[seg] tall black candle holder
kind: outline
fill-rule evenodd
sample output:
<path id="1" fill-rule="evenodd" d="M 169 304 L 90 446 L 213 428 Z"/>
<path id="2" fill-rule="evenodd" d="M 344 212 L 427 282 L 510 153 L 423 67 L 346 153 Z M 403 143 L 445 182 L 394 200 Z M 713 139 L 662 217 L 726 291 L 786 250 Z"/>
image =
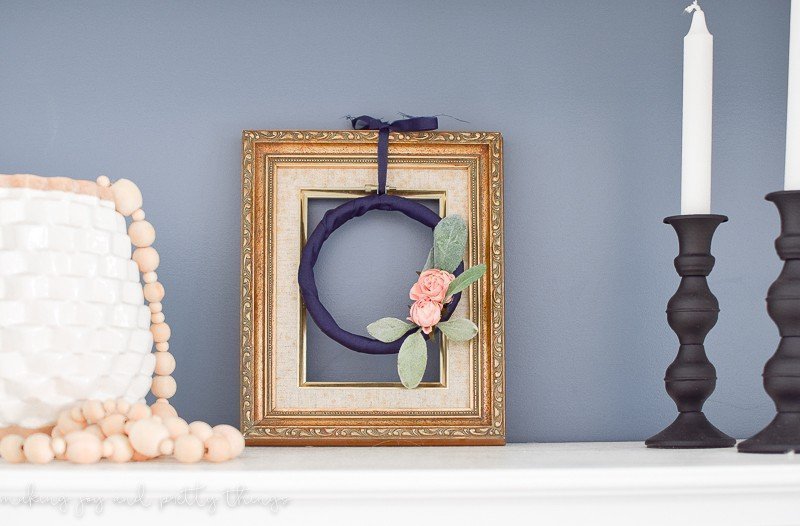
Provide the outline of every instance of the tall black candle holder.
<path id="1" fill-rule="evenodd" d="M 729 219 L 724 215 L 698 214 L 666 217 L 664 221 L 675 229 L 679 242 L 679 254 L 673 262 L 681 280 L 677 291 L 668 302 L 667 311 L 668 323 L 678 337 L 680 345 L 677 356 L 667 369 L 665 377 L 666 391 L 676 404 L 679 414 L 673 423 L 656 435 L 646 440 L 645 444 L 651 448 L 715 448 L 730 447 L 735 444 L 735 440 L 722 432 L 710 423 L 702 411 L 703 404 L 716 387 L 716 370 L 705 354 L 704 339 L 717 322 L 719 310 L 718 301 L 708 287 L 707 278 L 714 266 L 715 259 L 710 252 L 712 237 L 717 227 Z"/>
<path id="2" fill-rule="evenodd" d="M 753 437 L 739 444 L 738 451 L 746 453 L 784 453 L 790 451 L 800 451 L 800 191 L 781 191 L 768 194 L 765 199 L 774 203 L 778 209 L 781 222 L 781 232 L 775 243 L 777 253 L 784 264 L 782 271 L 770 287 L 767 296 L 767 312 L 778 328 L 781 339 L 776 352 L 766 363 L 763 374 L 764 388 L 775 404 L 777 413 L 771 423 Z"/>

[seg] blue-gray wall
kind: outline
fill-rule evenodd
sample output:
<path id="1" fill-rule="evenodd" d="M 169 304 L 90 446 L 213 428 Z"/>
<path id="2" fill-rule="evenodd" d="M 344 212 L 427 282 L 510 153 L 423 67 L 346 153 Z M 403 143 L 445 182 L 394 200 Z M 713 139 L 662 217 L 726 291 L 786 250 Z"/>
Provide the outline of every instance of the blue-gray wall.
<path id="1" fill-rule="evenodd" d="M 682 37 L 690 26 L 684 0 L 568 0 L 485 2 L 380 1 L 292 2 L 86 1 L 50 2 L 1 0 L 0 5 L 0 171 L 92 178 L 101 173 L 135 180 L 145 192 L 147 214 L 157 227 L 167 312 L 173 328 L 179 390 L 174 403 L 187 418 L 235 423 L 238 419 L 240 135 L 243 128 L 342 128 L 347 113 L 395 117 L 398 111 L 415 114 L 451 113 L 470 123 L 444 119 L 442 128 L 502 131 L 505 141 L 508 433 L 511 441 L 639 440 L 660 429 L 675 413 L 660 380 L 678 345 L 665 322 L 664 305 L 678 284 L 671 262 L 677 249 L 674 232 L 660 220 L 679 211 Z M 767 423 L 773 407 L 761 388 L 760 369 L 777 344 L 776 330 L 765 313 L 763 298 L 780 265 L 771 245 L 778 228 L 777 213 L 762 195 L 782 187 L 789 0 L 704 0 L 715 45 L 713 211 L 730 215 L 731 221 L 720 228 L 713 247 L 718 263 L 710 281 L 723 309 L 719 323 L 707 341 L 719 375 L 718 389 L 707 405 L 707 413 L 722 429 L 743 438 Z M 375 234 L 343 262 L 374 272 L 370 254 L 395 250 L 385 238 Z M 327 271 L 346 280 L 346 267 Z M 381 294 L 369 288 L 369 302 Z M 344 298 L 336 309 L 349 312 Z"/>

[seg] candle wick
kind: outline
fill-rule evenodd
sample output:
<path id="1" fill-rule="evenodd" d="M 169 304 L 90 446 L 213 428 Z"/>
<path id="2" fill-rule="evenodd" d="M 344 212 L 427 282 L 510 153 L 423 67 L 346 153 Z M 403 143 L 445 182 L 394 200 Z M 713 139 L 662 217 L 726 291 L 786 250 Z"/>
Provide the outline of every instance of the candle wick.
<path id="1" fill-rule="evenodd" d="M 698 0 L 694 0 L 692 4 L 687 7 L 683 10 L 687 13 L 691 13 L 695 11 L 700 12 L 702 12 L 702 10 L 698 3 Z"/>

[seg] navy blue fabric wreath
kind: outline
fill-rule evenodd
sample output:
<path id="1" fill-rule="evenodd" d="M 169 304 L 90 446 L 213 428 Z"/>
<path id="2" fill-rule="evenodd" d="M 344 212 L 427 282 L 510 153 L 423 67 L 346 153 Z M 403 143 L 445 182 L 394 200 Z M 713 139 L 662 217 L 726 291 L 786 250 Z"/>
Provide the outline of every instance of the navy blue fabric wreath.
<path id="1" fill-rule="evenodd" d="M 441 219 L 435 212 L 418 202 L 394 195 L 379 193 L 349 201 L 334 209 L 328 211 L 309 237 L 302 252 L 298 275 L 298 281 L 307 311 L 323 333 L 335 341 L 354 351 L 369 354 L 397 354 L 405 337 L 393 342 L 386 343 L 367 337 L 351 333 L 339 327 L 334 318 L 320 301 L 314 275 L 314 267 L 324 243 L 333 232 L 349 220 L 362 216 L 372 210 L 399 212 L 433 229 Z M 441 321 L 449 319 L 459 302 L 461 294 L 453 295 L 453 299 L 446 307 Z M 464 269 L 463 261 L 455 271 L 455 275 L 461 274 Z M 409 335 L 419 329 L 415 327 L 406 334 Z"/>

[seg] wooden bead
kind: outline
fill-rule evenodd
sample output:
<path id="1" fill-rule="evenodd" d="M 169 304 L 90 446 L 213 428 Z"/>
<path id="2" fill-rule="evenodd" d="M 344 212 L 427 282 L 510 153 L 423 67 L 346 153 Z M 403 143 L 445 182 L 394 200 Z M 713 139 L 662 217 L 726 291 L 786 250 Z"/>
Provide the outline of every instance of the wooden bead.
<path id="1" fill-rule="evenodd" d="M 142 195 L 140 190 L 132 181 L 125 179 L 121 179 L 110 185 L 114 195 L 114 199 L 117 211 L 123 215 L 128 216 L 141 207 L 143 203 Z"/>
<path id="2" fill-rule="evenodd" d="M 166 416 L 162 418 L 162 422 L 167 428 L 170 437 L 174 439 L 182 435 L 189 434 L 189 425 L 185 420 L 177 416 Z"/>
<path id="3" fill-rule="evenodd" d="M 221 435 L 213 435 L 205 441 L 206 452 L 204 458 L 212 462 L 222 462 L 228 460 L 232 457 L 231 447 L 227 439 Z"/>
<path id="4" fill-rule="evenodd" d="M 24 439 L 23 449 L 26 459 L 30 462 L 36 464 L 44 464 L 48 463 L 54 459 L 55 454 L 51 446 L 51 437 L 43 433 L 35 433 Z"/>
<path id="5" fill-rule="evenodd" d="M 158 312 L 160 313 L 155 313 L 151 314 L 151 323 L 154 324 L 163 323 L 165 320 L 165 316 L 163 312 Z"/>
<path id="6" fill-rule="evenodd" d="M 161 455 L 161 443 L 169 438 L 169 433 L 166 426 L 158 419 L 152 417 L 136 421 L 130 428 L 129 437 L 132 447 L 138 452 L 149 457 L 155 457 Z"/>
<path id="7" fill-rule="evenodd" d="M 157 303 L 151 303 L 148 305 L 150 309 L 151 313 L 155 313 L 162 312 L 163 308 L 162 304 L 159 302 L 155 302 Z"/>
<path id="8" fill-rule="evenodd" d="M 154 416 L 158 416 L 163 419 L 167 417 L 177 417 L 177 412 L 173 406 L 169 404 L 168 400 L 164 398 L 160 398 L 151 406 L 151 410 Z"/>
<path id="9" fill-rule="evenodd" d="M 110 436 L 103 442 L 103 456 L 114 462 L 127 462 L 132 459 L 134 452 L 129 440 L 126 436 L 120 434 Z"/>
<path id="10" fill-rule="evenodd" d="M 103 449 L 101 439 L 90 432 L 72 432 L 66 438 L 66 459 L 74 463 L 84 464 L 97 463 L 102 457 Z"/>
<path id="11" fill-rule="evenodd" d="M 85 417 L 82 411 L 82 405 L 77 405 L 72 407 L 70 411 L 70 417 L 76 422 L 82 424 L 86 423 Z"/>
<path id="12" fill-rule="evenodd" d="M 91 424 L 99 422 L 106 414 L 102 402 L 95 400 L 87 400 L 82 407 L 82 413 L 87 423 Z"/>
<path id="13" fill-rule="evenodd" d="M 116 401 L 112 399 L 110 399 L 103 402 L 103 408 L 107 416 L 111 414 L 116 413 Z"/>
<path id="14" fill-rule="evenodd" d="M 111 185 L 110 179 L 106 176 L 105 175 L 101 175 L 97 177 L 96 181 L 99 186 L 106 188 L 110 187 Z"/>
<path id="15" fill-rule="evenodd" d="M 98 424 L 93 424 L 86 427 L 83 431 L 94 435 L 102 441 L 106 438 L 106 436 L 102 431 L 102 430 Z"/>
<path id="16" fill-rule="evenodd" d="M 143 288 L 144 296 L 146 300 L 150 303 L 154 303 L 161 302 L 165 295 L 165 290 L 163 286 L 160 282 L 156 282 L 152 283 L 146 283 Z"/>
<path id="17" fill-rule="evenodd" d="M 195 435 L 191 434 L 178 436 L 174 441 L 174 450 L 173 454 L 176 460 L 183 463 L 193 463 L 198 462 L 203 458 L 205 451 L 205 447 L 202 440 Z"/>
<path id="18" fill-rule="evenodd" d="M 195 436 L 196 436 L 203 442 L 204 442 L 213 435 L 213 431 L 210 425 L 204 422 L 196 421 L 189 424 L 190 433 Z"/>
<path id="19" fill-rule="evenodd" d="M 155 374 L 161 376 L 171 375 L 174 371 L 176 367 L 176 361 L 172 354 L 168 352 L 158 352 L 154 354 L 156 359 L 155 368 Z"/>
<path id="20" fill-rule="evenodd" d="M 171 330 L 168 324 L 164 323 L 157 324 L 151 325 L 150 330 L 153 336 L 154 343 L 160 343 L 167 342 L 170 338 L 171 334 Z"/>
<path id="21" fill-rule="evenodd" d="M 142 221 L 146 218 L 145 213 L 142 209 L 138 209 L 132 213 L 131 216 L 132 220 L 137 221 Z"/>
<path id="22" fill-rule="evenodd" d="M 127 420 L 125 415 L 116 413 L 105 417 L 100 423 L 100 428 L 105 436 L 109 437 L 113 435 L 123 434 Z"/>
<path id="23" fill-rule="evenodd" d="M 155 347 L 158 352 L 166 352 L 169 350 L 170 346 L 168 342 L 163 342 L 159 343 L 156 343 Z"/>
<path id="24" fill-rule="evenodd" d="M 157 376 L 153 378 L 151 389 L 152 394 L 159 398 L 171 398 L 176 392 L 177 387 L 175 379 L 171 376 Z"/>
<path id="25" fill-rule="evenodd" d="M 212 427 L 213 433 L 221 435 L 228 440 L 231 450 L 231 458 L 237 457 L 244 451 L 245 445 L 245 441 L 241 432 L 232 426 L 226 424 L 223 424 Z"/>
<path id="26" fill-rule="evenodd" d="M 172 455 L 174 451 L 174 442 L 171 438 L 166 440 L 162 441 L 159 447 L 159 451 L 161 455 Z"/>
<path id="27" fill-rule="evenodd" d="M 24 438 L 18 435 L 7 435 L 0 440 L 0 455 L 6 462 L 13 463 L 20 463 L 25 461 L 25 455 L 23 450 L 24 444 Z"/>
<path id="28" fill-rule="evenodd" d="M 152 247 L 143 247 L 135 249 L 132 255 L 132 260 L 136 262 L 141 273 L 145 273 L 154 271 L 159 267 L 160 260 L 158 252 Z"/>
<path id="29" fill-rule="evenodd" d="M 116 411 L 120 414 L 127 415 L 128 411 L 129 411 L 131 406 L 129 402 L 123 399 L 118 399 L 116 402 Z"/>
<path id="30" fill-rule="evenodd" d="M 62 434 L 66 435 L 71 432 L 83 429 L 85 423 L 78 422 L 73 418 L 72 411 L 68 410 L 64 410 L 58 417 L 56 426 Z M 79 414 L 80 412 L 80 408 L 76 406 Z"/>
<path id="31" fill-rule="evenodd" d="M 158 278 L 158 274 L 155 272 L 148 272 L 144 274 L 143 274 L 142 278 L 145 283 L 152 283 L 156 282 Z"/>
<path id="32" fill-rule="evenodd" d="M 139 402 L 132 405 L 127 414 L 127 416 L 130 421 L 134 421 L 146 418 L 148 418 L 153 415 L 149 406 L 142 402 Z"/>
<path id="33" fill-rule="evenodd" d="M 66 451 L 66 442 L 64 438 L 60 437 L 56 437 L 51 439 L 51 446 L 54 452 L 56 459 L 63 459 Z"/>
<path id="34" fill-rule="evenodd" d="M 129 227 L 128 232 L 132 244 L 137 247 L 148 247 L 152 245 L 156 237 L 155 229 L 153 228 L 152 224 L 147 221 L 141 220 L 143 221 L 133 221 Z"/>

